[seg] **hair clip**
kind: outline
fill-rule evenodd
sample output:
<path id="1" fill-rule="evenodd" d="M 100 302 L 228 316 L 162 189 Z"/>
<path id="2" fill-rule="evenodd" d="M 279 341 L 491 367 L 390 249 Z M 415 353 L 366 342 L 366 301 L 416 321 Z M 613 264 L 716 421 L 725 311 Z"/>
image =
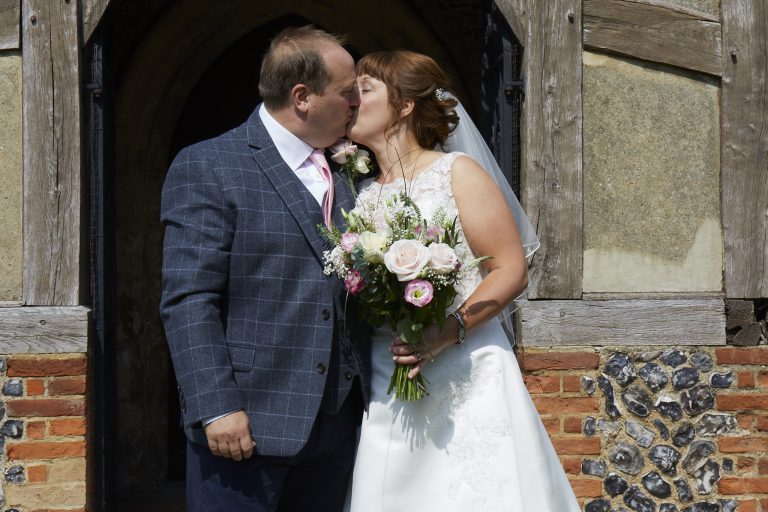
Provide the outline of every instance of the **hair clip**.
<path id="1" fill-rule="evenodd" d="M 437 88 L 434 92 L 435 96 L 437 100 L 443 100 L 444 95 L 446 91 L 442 88 Z"/>

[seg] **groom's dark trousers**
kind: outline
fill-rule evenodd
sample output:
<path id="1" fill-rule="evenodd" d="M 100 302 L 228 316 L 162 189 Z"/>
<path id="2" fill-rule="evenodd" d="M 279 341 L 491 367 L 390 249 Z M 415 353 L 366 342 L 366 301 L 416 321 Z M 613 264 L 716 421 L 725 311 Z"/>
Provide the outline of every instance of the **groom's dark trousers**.
<path id="1" fill-rule="evenodd" d="M 187 461 L 187 512 L 263 512 L 276 510 L 280 512 L 341 512 L 345 500 L 352 468 L 356 443 L 356 426 L 359 422 L 362 408 L 358 393 L 350 395 L 338 414 L 320 413 L 307 445 L 293 458 L 254 456 L 239 462 L 214 456 L 208 448 L 193 442 L 188 442 Z"/>
<path id="2" fill-rule="evenodd" d="M 256 110 L 244 124 L 224 134 L 183 149 L 174 160 L 164 182 L 161 215 L 165 233 L 163 249 L 163 290 L 160 308 L 178 385 L 184 426 L 188 441 L 188 510 L 195 512 L 228 511 L 339 511 L 352 463 L 355 429 L 361 417 L 367 389 L 370 364 L 367 330 L 356 323 L 338 278 L 323 273 L 323 251 L 331 249 L 316 230 L 323 220 L 319 204 L 280 155 Z M 255 446 L 253 458 L 239 463 L 211 455 L 202 422 L 240 409 L 247 414 Z M 351 210 L 355 202 L 344 178 L 335 172 L 334 224 L 344 225 L 341 209 Z"/>

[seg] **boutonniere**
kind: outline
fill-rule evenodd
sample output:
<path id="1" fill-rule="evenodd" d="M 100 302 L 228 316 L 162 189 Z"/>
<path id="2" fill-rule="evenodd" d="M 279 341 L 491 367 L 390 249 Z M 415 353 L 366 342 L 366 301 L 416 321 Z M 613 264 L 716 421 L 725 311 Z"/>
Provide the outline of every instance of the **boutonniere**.
<path id="1" fill-rule="evenodd" d="M 370 174 L 373 169 L 370 157 L 369 152 L 360 148 L 347 139 L 343 138 L 329 148 L 332 154 L 331 159 L 340 165 L 342 170 L 347 174 L 353 193 L 355 192 L 354 186 L 354 182 L 358 177 Z"/>

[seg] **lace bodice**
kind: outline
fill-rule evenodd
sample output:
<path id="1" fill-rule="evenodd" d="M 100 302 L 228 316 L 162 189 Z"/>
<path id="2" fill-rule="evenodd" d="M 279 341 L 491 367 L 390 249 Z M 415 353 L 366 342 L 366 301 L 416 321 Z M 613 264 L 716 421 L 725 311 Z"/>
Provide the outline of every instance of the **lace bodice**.
<path id="1" fill-rule="evenodd" d="M 403 178 L 398 178 L 389 183 L 381 184 L 372 179 L 363 182 L 356 204 L 382 204 L 386 199 L 407 189 L 407 193 L 420 209 L 421 215 L 430 220 L 440 207 L 449 219 L 457 217 L 457 225 L 461 230 L 461 219 L 454 197 L 451 184 L 451 171 L 454 160 L 463 153 L 454 152 L 445 154 L 439 157 L 412 180 L 407 181 Z M 452 305 L 448 308 L 450 312 L 459 307 L 471 294 L 479 284 L 481 280 L 481 275 L 477 267 L 464 273 L 457 287 L 458 294 Z M 455 249 L 460 258 L 464 260 L 476 257 L 463 236 L 461 240 Z"/>

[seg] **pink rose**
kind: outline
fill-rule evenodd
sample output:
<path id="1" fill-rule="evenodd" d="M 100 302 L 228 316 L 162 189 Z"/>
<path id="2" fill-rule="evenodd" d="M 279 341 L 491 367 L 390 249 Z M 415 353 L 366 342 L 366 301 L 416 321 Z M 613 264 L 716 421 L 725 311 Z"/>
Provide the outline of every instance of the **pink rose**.
<path id="1" fill-rule="evenodd" d="M 363 278 L 359 271 L 355 270 L 350 270 L 347 274 L 344 280 L 345 287 L 350 294 L 356 295 L 365 287 L 365 283 Z"/>
<path id="2" fill-rule="evenodd" d="M 428 265 L 436 274 L 443 274 L 451 272 L 457 268 L 458 258 L 453 248 L 446 244 L 442 243 L 434 243 L 429 245 L 430 259 Z"/>
<path id="3" fill-rule="evenodd" d="M 429 281 L 417 279 L 408 283 L 405 292 L 405 300 L 417 307 L 422 307 L 430 303 L 433 298 L 433 287 Z"/>
<path id="4" fill-rule="evenodd" d="M 358 233 L 351 232 L 347 232 L 342 235 L 340 240 L 340 244 L 343 250 L 348 253 L 351 253 L 354 247 L 358 242 L 360 237 Z"/>
<path id="5" fill-rule="evenodd" d="M 408 239 L 395 241 L 384 255 L 384 261 L 385 265 L 390 272 L 396 275 L 399 281 L 409 281 L 417 278 L 428 262 L 430 253 L 428 248 L 418 241 Z"/>

